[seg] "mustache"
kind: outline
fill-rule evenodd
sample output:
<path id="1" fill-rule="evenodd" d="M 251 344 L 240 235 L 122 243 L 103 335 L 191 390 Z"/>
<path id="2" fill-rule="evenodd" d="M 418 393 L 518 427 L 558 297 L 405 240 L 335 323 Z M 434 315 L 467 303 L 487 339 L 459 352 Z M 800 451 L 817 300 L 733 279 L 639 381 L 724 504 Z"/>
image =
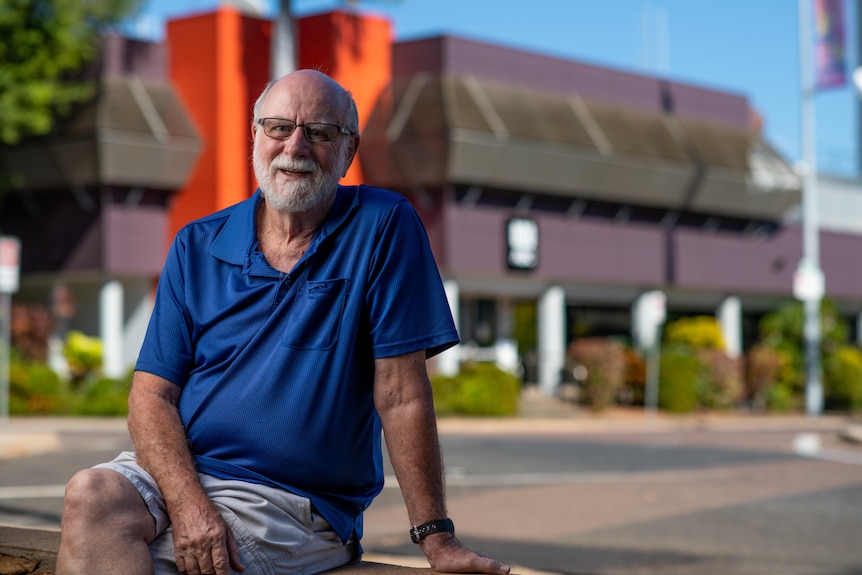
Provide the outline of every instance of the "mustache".
<path id="1" fill-rule="evenodd" d="M 303 172 L 318 173 L 321 167 L 315 162 L 309 159 L 276 158 L 271 161 L 270 166 L 270 170 L 281 170 L 293 172 Z"/>

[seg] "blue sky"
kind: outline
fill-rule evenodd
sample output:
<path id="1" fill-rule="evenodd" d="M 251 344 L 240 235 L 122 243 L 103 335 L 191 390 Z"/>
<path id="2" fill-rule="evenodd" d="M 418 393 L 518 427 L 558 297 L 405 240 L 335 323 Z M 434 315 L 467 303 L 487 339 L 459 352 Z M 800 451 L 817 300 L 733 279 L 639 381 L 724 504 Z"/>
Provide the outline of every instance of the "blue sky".
<path id="1" fill-rule="evenodd" d="M 766 138 L 792 163 L 801 157 L 798 6 L 795 0 L 419 0 L 364 0 L 348 4 L 343 0 L 293 0 L 293 12 L 298 16 L 344 7 L 385 15 L 393 22 L 396 39 L 403 40 L 442 34 L 452 34 L 633 72 L 648 74 L 745 95 L 764 118 Z M 818 92 L 815 98 L 817 165 L 821 171 L 854 178 L 859 174 L 857 95 L 850 85 Z M 212 9 L 220 0 L 143 0 L 141 34 L 159 38 L 164 18 Z M 845 0 L 848 69 L 855 68 L 856 64 L 855 2 Z M 247 0 L 261 7 L 265 15 L 272 16 L 279 0 Z"/>

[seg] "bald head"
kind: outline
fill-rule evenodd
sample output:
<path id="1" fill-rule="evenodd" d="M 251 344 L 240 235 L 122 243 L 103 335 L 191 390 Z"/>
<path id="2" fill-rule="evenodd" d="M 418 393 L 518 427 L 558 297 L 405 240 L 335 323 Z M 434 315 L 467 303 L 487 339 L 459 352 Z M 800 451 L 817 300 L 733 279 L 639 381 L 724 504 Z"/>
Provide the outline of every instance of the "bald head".
<path id="1" fill-rule="evenodd" d="M 357 135 L 359 131 L 358 113 L 355 102 L 351 94 L 329 76 L 317 70 L 309 69 L 302 69 L 287 74 L 268 83 L 256 101 L 253 108 L 253 121 L 270 115 L 267 111 L 267 105 L 271 98 L 281 97 L 286 94 L 301 99 L 308 105 L 313 105 L 323 109 L 329 109 L 338 117 L 333 120 Z"/>

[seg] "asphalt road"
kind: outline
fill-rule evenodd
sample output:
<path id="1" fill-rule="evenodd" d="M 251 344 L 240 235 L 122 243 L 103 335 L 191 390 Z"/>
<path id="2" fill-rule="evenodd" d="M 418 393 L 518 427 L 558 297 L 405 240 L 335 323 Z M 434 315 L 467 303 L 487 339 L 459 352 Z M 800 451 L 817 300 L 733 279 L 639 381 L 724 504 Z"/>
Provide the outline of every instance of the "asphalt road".
<path id="1" fill-rule="evenodd" d="M 673 428 L 598 428 L 522 426 L 517 430 L 443 425 L 441 433 L 446 464 L 450 512 L 462 541 L 513 565 L 560 574 L 737 574 L 862 575 L 862 449 L 837 442 L 835 429 L 822 425 L 813 431 L 803 419 L 797 425 L 711 429 Z M 121 425 L 64 429 L 58 433 L 59 443 L 50 452 L 0 459 L 0 524 L 57 529 L 60 521 L 62 486 L 76 470 L 110 458 L 130 444 Z M 421 556 L 406 536 L 409 527 L 398 487 L 389 470 L 386 487 L 366 514 L 364 546 L 368 552 L 407 557 Z M 819 438 L 820 448 L 798 455 L 805 438 Z"/>

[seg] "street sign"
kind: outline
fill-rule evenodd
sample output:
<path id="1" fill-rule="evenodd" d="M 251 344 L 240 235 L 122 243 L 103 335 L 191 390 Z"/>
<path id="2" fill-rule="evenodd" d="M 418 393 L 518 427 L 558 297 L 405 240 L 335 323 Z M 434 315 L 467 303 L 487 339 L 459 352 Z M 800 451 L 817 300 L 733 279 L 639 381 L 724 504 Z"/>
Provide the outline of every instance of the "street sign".
<path id="1" fill-rule="evenodd" d="M 0 293 L 7 294 L 11 294 L 17 292 L 19 288 L 20 268 L 20 254 L 21 246 L 20 241 L 17 237 L 11 236 L 0 236 Z"/>
<path id="2" fill-rule="evenodd" d="M 793 281 L 793 293 L 795 298 L 801 301 L 819 301 L 825 295 L 825 280 L 823 272 L 818 268 L 802 260 L 794 274 Z"/>

